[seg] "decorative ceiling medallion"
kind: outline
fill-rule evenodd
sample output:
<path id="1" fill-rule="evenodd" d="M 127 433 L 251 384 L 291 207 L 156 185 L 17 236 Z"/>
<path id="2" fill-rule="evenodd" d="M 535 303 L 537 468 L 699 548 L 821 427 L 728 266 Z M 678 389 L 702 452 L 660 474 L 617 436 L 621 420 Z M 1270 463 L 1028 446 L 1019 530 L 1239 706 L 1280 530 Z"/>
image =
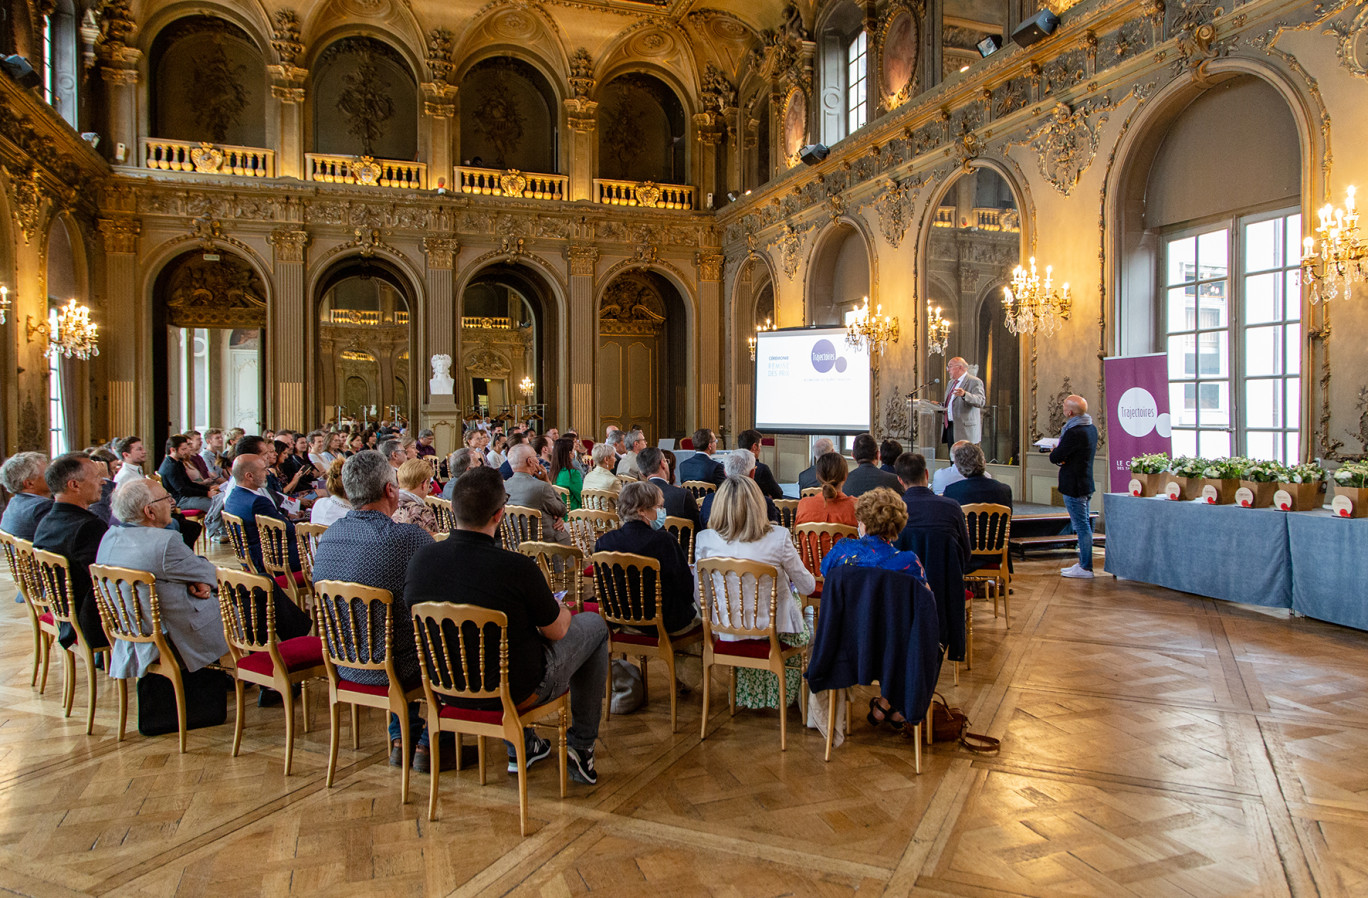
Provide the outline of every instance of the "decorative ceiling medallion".
<path id="1" fill-rule="evenodd" d="M 339 6 L 345 10 L 357 15 L 367 17 L 379 17 L 388 14 L 391 10 L 390 0 L 339 0 Z"/>
<path id="2" fill-rule="evenodd" d="M 628 45 L 628 51 L 630 55 L 638 57 L 655 57 L 667 55 L 675 50 L 675 39 L 667 33 L 657 29 L 652 29 L 636 35 L 631 39 Z"/>
<path id="3" fill-rule="evenodd" d="M 538 31 L 536 18 L 525 11 L 511 10 L 498 16 L 492 24 L 491 29 L 498 36 L 508 39 L 526 39 L 531 37 Z"/>

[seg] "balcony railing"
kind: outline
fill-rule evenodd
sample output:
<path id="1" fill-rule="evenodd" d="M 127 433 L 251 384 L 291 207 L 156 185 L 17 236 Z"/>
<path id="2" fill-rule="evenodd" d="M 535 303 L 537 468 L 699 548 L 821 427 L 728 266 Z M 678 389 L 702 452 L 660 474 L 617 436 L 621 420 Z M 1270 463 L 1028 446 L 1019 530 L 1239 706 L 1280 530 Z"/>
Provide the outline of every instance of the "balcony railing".
<path id="1" fill-rule="evenodd" d="M 504 170 L 464 166 L 459 166 L 455 168 L 457 189 L 462 193 L 542 200 L 566 200 L 568 178 L 564 175 L 533 173 L 510 169 Z"/>
<path id="2" fill-rule="evenodd" d="M 333 309 L 329 312 L 328 323 L 346 325 L 379 326 L 383 324 L 406 325 L 409 320 L 409 312 L 396 310 L 392 314 L 392 320 L 386 320 L 379 310 Z"/>
<path id="3" fill-rule="evenodd" d="M 317 182 L 420 190 L 426 188 L 427 175 L 426 164 L 386 159 L 379 159 L 367 156 L 355 157 L 311 153 L 305 155 L 308 180 Z"/>
<path id="4" fill-rule="evenodd" d="M 513 328 L 513 324 L 510 318 L 504 317 L 481 317 L 463 316 L 461 320 L 461 328 L 469 328 L 491 330 L 508 330 Z"/>
<path id="5" fill-rule="evenodd" d="M 1019 213 L 1013 209 L 989 208 L 975 208 L 970 211 L 965 227 L 985 231 L 1019 232 L 1020 228 Z M 954 228 L 959 227 L 956 219 L 957 207 L 950 205 L 937 207 L 933 222 L 934 227 Z"/>
<path id="6" fill-rule="evenodd" d="M 634 206 L 662 209 L 693 209 L 695 202 L 695 190 L 693 186 L 603 179 L 593 179 L 593 200 L 599 204 Z"/>
<path id="7" fill-rule="evenodd" d="M 267 149 L 157 138 L 142 138 L 141 143 L 142 166 L 152 170 L 188 172 L 207 174 L 270 178 L 275 176 L 275 163 L 274 152 Z"/>

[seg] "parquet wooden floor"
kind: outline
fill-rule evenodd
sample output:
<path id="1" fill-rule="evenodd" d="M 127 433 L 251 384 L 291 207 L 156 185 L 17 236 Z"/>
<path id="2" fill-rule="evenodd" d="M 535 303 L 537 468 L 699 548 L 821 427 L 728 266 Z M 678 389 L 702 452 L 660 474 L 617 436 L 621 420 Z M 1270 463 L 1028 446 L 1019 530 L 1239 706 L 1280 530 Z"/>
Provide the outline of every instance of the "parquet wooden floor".
<path id="1" fill-rule="evenodd" d="M 530 837 L 519 837 L 516 784 L 497 765 L 482 788 L 473 770 L 444 774 L 439 821 L 426 821 L 427 777 L 414 774 L 411 803 L 399 803 L 397 770 L 389 768 L 381 714 L 363 713 L 362 748 L 354 752 L 344 732 L 335 788 L 323 786 L 328 742 L 324 690 L 316 689 L 311 733 L 297 733 L 293 776 L 284 777 L 281 710 L 249 707 L 242 753 L 231 758 L 231 722 L 190 733 L 188 754 L 178 754 L 174 736 L 115 741 L 116 705 L 108 680 L 101 681 L 94 736 L 83 734 L 84 671 L 79 667 L 75 714 L 62 718 L 57 664 L 43 696 L 29 686 L 29 625 L 7 579 L 0 586 L 0 895 L 471 895 L 830 896 L 847 895 L 1368 895 L 1368 634 L 1112 579 L 1061 580 L 1065 555 L 1018 564 L 1011 633 L 983 602 L 976 611 L 976 667 L 953 686 L 948 665 L 940 688 L 980 729 L 1003 739 L 1001 755 L 983 758 L 943 744 L 927 750 L 918 776 L 906 741 L 869 729 L 858 712 L 852 738 L 824 764 L 822 737 L 790 720 L 789 751 L 780 754 L 776 713 L 727 714 L 723 681 L 717 680 L 708 740 L 698 740 L 699 694 L 681 700 L 679 732 L 671 736 L 663 670 L 652 671 L 653 701 L 642 713 L 614 717 L 601 732 L 598 787 L 572 786 L 562 802 L 552 764 L 539 765 L 530 776 Z"/>

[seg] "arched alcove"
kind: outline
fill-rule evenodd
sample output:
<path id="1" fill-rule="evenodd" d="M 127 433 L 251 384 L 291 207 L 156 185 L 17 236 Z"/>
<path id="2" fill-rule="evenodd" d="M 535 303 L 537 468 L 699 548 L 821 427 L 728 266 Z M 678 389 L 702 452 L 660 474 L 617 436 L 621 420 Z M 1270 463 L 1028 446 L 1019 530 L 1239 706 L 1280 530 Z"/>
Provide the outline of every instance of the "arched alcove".
<path id="1" fill-rule="evenodd" d="M 369 156 L 409 161 L 417 160 L 419 102 L 415 76 L 404 56 L 395 48 L 370 36 L 350 36 L 334 41 L 323 50 L 313 64 L 312 75 L 313 151 L 319 153 L 352 156 Z"/>
<path id="2" fill-rule="evenodd" d="M 615 76 L 602 87 L 598 98 L 599 176 L 606 179 L 681 184 L 688 182 L 687 152 L 688 148 L 687 124 L 683 104 L 670 87 L 658 78 L 644 73 L 633 72 Z"/>
<path id="3" fill-rule="evenodd" d="M 464 165 L 545 173 L 558 173 L 559 104 L 552 86 L 538 69 L 525 61 L 507 56 L 496 56 L 477 62 L 462 77 L 457 95 L 460 103 L 459 157 Z"/>
<path id="4" fill-rule="evenodd" d="M 597 384 L 599 419 L 596 430 L 603 432 L 610 423 L 625 429 L 636 425 L 644 428 L 649 442 L 654 445 L 661 437 L 681 439 L 691 431 L 687 418 L 689 407 L 688 347 L 689 331 L 685 300 L 676 286 L 660 272 L 642 268 L 623 271 L 607 283 L 599 301 Z"/>
<path id="5" fill-rule="evenodd" d="M 259 47 L 241 27 L 211 15 L 193 15 L 174 20 L 158 33 L 152 44 L 150 64 L 150 129 L 153 137 L 255 147 L 266 145 L 266 94 L 265 61 Z"/>
<path id="6" fill-rule="evenodd" d="M 826 229 L 818 238 L 808 270 L 805 323 L 818 326 L 843 325 L 847 313 L 861 306 L 871 289 L 870 254 L 864 235 L 848 221 L 839 221 Z"/>
<path id="7" fill-rule="evenodd" d="M 463 407 L 476 413 L 511 419 L 518 416 L 517 406 L 540 406 L 556 395 L 557 370 L 546 361 L 548 323 L 554 320 L 555 298 L 543 276 L 524 266 L 498 262 L 478 272 L 464 288 L 461 299 L 461 356 L 454 371 L 459 383 L 458 397 Z M 535 388 L 529 398 L 518 392 L 523 377 L 531 378 Z"/>
<path id="8" fill-rule="evenodd" d="M 387 260 L 357 256 L 338 261 L 322 277 L 315 288 L 317 317 L 317 409 L 322 420 L 394 420 L 397 414 L 412 419 L 410 384 L 414 382 L 412 354 L 414 300 L 407 279 Z"/>

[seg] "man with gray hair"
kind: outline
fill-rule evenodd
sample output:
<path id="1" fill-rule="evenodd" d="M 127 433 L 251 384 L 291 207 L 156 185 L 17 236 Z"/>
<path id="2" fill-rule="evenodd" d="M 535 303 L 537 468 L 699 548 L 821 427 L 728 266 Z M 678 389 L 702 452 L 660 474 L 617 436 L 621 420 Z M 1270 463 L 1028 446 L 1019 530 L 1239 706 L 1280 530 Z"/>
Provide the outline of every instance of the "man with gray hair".
<path id="1" fill-rule="evenodd" d="M 635 428 L 626 435 L 623 444 L 627 450 L 620 458 L 616 473 L 636 478 L 638 474 L 636 466 L 636 456 L 647 444 L 644 434 L 639 428 Z"/>
<path id="2" fill-rule="evenodd" d="M 399 489 L 394 467 L 382 453 L 366 449 L 346 461 L 342 471 L 343 486 L 353 509 L 330 526 L 318 542 L 313 569 L 314 581 L 340 580 L 388 590 L 394 602 L 392 643 L 394 667 L 405 690 L 415 688 L 421 681 L 410 615 L 405 600 L 409 560 L 419 548 L 433 543 L 432 537 L 418 525 L 395 522 L 391 516 L 398 507 Z M 429 738 L 418 712 L 418 703 L 409 704 L 408 726 L 414 771 L 430 772 Z M 373 686 L 387 686 L 386 672 L 338 667 L 339 677 L 349 682 Z M 391 742 L 390 765 L 401 766 L 407 762 L 402 753 L 403 733 L 399 719 L 390 714 L 389 733 Z M 381 651 L 371 660 L 382 661 Z"/>
<path id="3" fill-rule="evenodd" d="M 757 462 L 755 454 L 749 451 L 733 451 L 727 455 L 723 465 L 727 477 L 746 477 L 754 479 Z M 716 495 L 715 491 L 707 494 L 699 511 L 700 527 L 704 529 L 708 527 L 713 501 Z M 780 514 L 772 499 L 764 495 L 768 520 L 775 523 L 780 522 Z"/>
<path id="4" fill-rule="evenodd" d="M 216 566 L 189 550 L 177 531 L 166 529 L 171 521 L 172 498 L 163 486 L 148 478 L 126 482 L 113 494 L 112 514 L 127 526 L 110 527 L 100 542 L 95 563 L 147 571 L 155 576 L 162 624 L 186 671 L 193 672 L 217 661 L 228 652 L 218 604 L 211 591 L 216 579 Z M 156 646 L 150 643 L 133 645 L 123 640 L 114 640 L 108 675 L 117 679 L 140 678 L 159 657 Z M 144 615 L 150 620 L 149 597 L 139 592 L 138 598 Z"/>
<path id="5" fill-rule="evenodd" d="M 470 469 L 474 467 L 487 466 L 484 456 L 478 450 L 469 448 L 461 448 L 452 453 L 448 460 L 448 467 L 449 479 L 442 492 L 442 498 L 451 501 L 456 481 Z"/>
<path id="6" fill-rule="evenodd" d="M 396 471 L 407 459 L 407 454 L 401 441 L 397 439 L 390 439 L 381 443 L 378 448 L 380 453 Z"/>
<path id="7" fill-rule="evenodd" d="M 959 440 L 952 445 L 950 451 L 951 463 L 935 472 L 931 481 L 931 490 L 938 495 L 944 495 L 947 488 L 951 485 L 962 480 L 964 475 L 960 473 L 958 466 L 953 462 L 957 452 L 967 445 L 973 445 L 967 440 Z"/>
<path id="8" fill-rule="evenodd" d="M 1010 509 L 1014 507 L 1011 486 L 993 479 L 985 471 L 986 463 L 984 453 L 978 445 L 965 442 L 955 443 L 952 454 L 955 468 L 962 478 L 945 489 L 944 495 L 964 505 L 982 503 L 1003 505 Z"/>
<path id="9" fill-rule="evenodd" d="M 570 545 L 572 538 L 562 519 L 568 513 L 565 504 L 560 500 L 551 484 L 549 476 L 530 445 L 522 443 L 510 450 L 508 462 L 514 473 L 505 483 L 509 504 L 536 509 L 541 512 L 541 540 Z"/>
<path id="10" fill-rule="evenodd" d="M 820 437 L 813 442 L 812 451 L 813 465 L 799 473 L 798 482 L 799 490 L 820 487 L 816 473 L 816 462 L 822 455 L 836 451 L 833 440 L 827 437 Z"/>
<path id="11" fill-rule="evenodd" d="M 416 444 L 417 458 L 424 458 L 436 455 L 436 451 L 433 445 L 435 437 L 434 431 L 429 428 L 424 428 L 418 432 Z"/>
<path id="12" fill-rule="evenodd" d="M 47 466 L 47 457 L 37 452 L 20 452 L 9 458 L 0 469 L 0 480 L 11 494 L 11 498 L 0 521 L 0 530 L 22 539 L 31 540 L 40 522 L 52 508 L 53 502 L 44 477 Z"/>

